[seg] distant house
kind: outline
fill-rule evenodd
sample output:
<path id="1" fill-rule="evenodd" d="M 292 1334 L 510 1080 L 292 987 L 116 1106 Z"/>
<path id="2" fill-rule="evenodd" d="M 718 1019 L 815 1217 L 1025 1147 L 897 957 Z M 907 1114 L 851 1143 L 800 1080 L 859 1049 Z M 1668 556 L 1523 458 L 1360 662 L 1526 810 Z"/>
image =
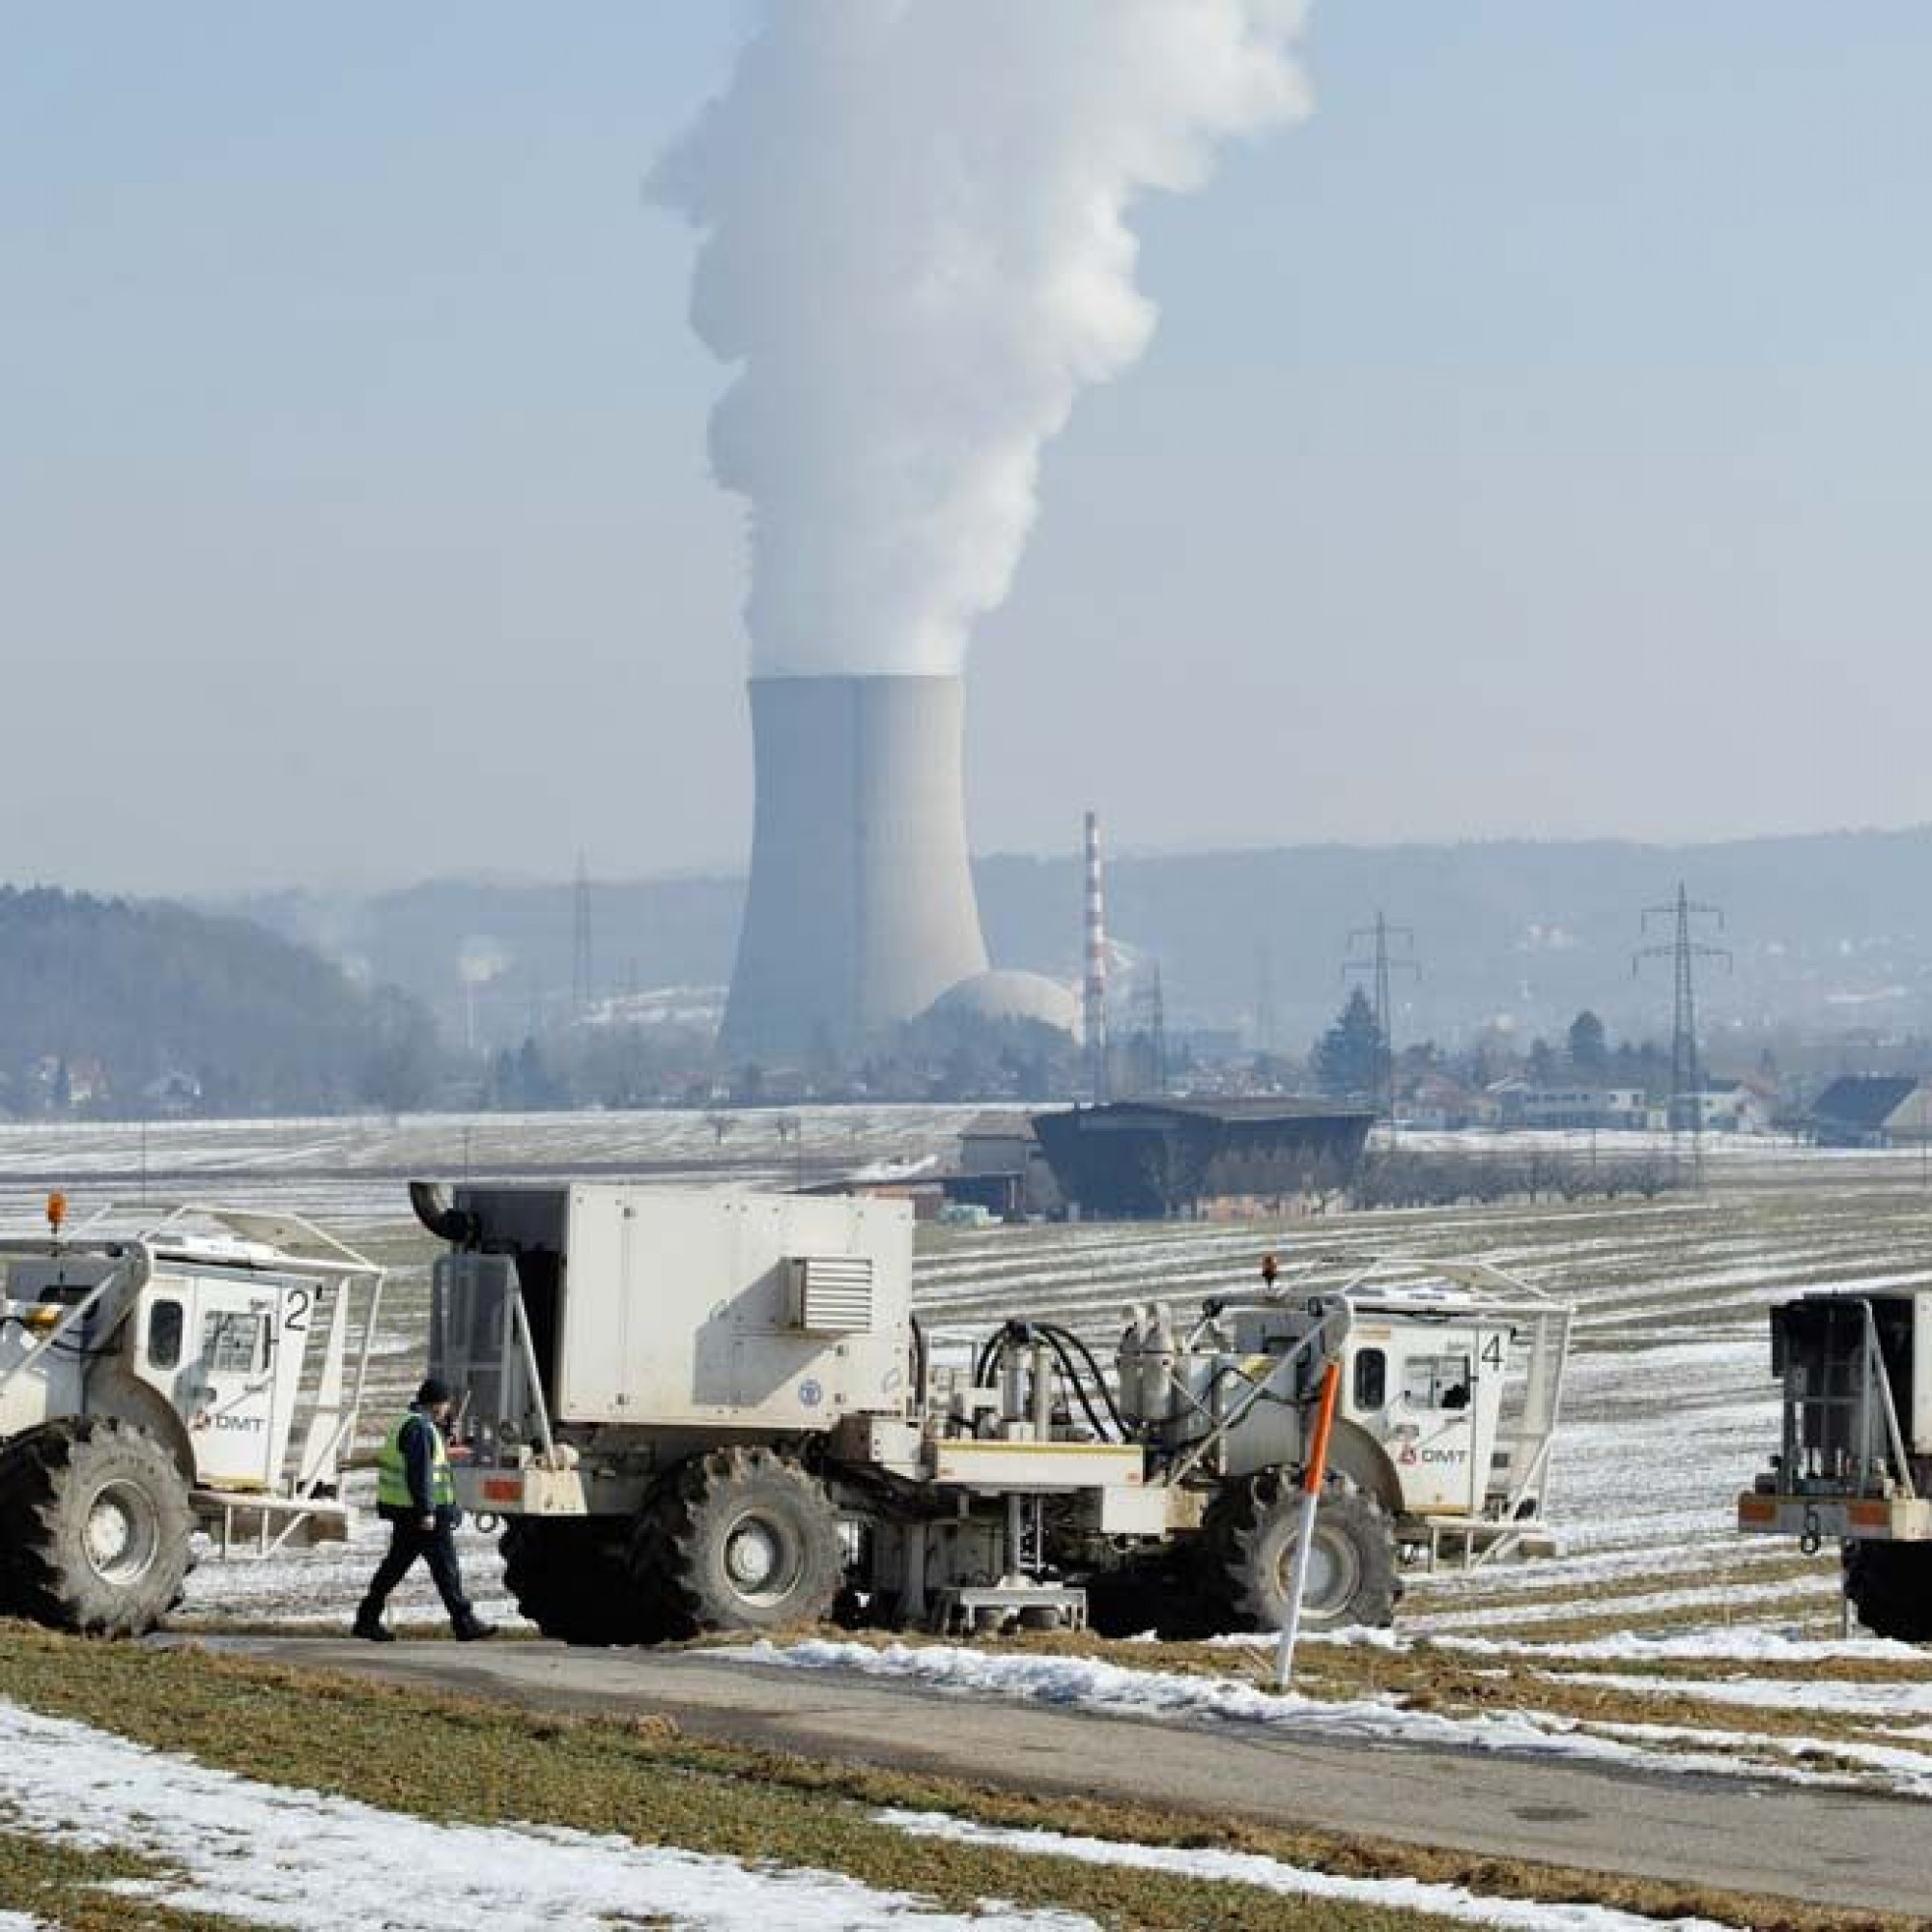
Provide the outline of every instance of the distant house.
<path id="1" fill-rule="evenodd" d="M 1595 1129 L 1639 1129 L 1649 1124 L 1646 1097 L 1642 1089 L 1575 1086 L 1543 1088 L 1521 1080 L 1504 1080 L 1487 1090 L 1496 1111 L 1496 1124 L 1506 1128 L 1555 1130 Z"/>
<path id="2" fill-rule="evenodd" d="M 202 1084 L 192 1073 L 174 1068 L 149 1083 L 142 1089 L 142 1102 L 149 1112 L 169 1117 L 182 1117 L 192 1113 L 202 1100 Z"/>
<path id="3" fill-rule="evenodd" d="M 1025 1114 L 990 1112 L 976 1116 L 960 1132 L 958 1170 L 948 1181 L 948 1199 L 965 1203 L 980 1203 L 1001 1216 L 1058 1214 L 1065 1206 L 1031 1119 Z"/>
<path id="4" fill-rule="evenodd" d="M 1751 1135 L 1769 1133 L 1773 1127 L 1774 1102 L 1755 1083 L 1741 1081 L 1732 1083 L 1714 1083 L 1694 1096 L 1698 1111 L 1697 1124 L 1705 1131 Z"/>
<path id="5" fill-rule="evenodd" d="M 1907 1145 L 1923 1148 L 1932 1138 L 1932 1087 L 1919 1085 L 1887 1117 L 1886 1129 L 1888 1144 L 1891 1146 Z"/>
<path id="6" fill-rule="evenodd" d="M 1925 1102 L 1918 1098 L 1919 1083 L 1911 1076 L 1846 1075 L 1832 1082 L 1812 1104 L 1809 1120 L 1813 1135 L 1820 1145 L 1846 1148 L 1881 1148 L 1894 1144 L 1895 1137 L 1917 1141 L 1925 1136 Z M 1899 1119 L 1899 1131 L 1895 1134 L 1892 1122 Z"/>
<path id="7" fill-rule="evenodd" d="M 36 1091 L 40 1107 L 61 1112 L 83 1109 L 106 1098 L 108 1084 L 105 1068 L 99 1059 L 76 1059 L 71 1062 L 50 1054 L 38 1060 L 30 1070 L 30 1082 Z"/>
<path id="8" fill-rule="evenodd" d="M 1438 1071 L 1429 1071 L 1413 1082 L 1401 1104 L 1402 1124 L 1425 1131 L 1453 1131 L 1493 1122 L 1496 1109 L 1487 1094 Z"/>

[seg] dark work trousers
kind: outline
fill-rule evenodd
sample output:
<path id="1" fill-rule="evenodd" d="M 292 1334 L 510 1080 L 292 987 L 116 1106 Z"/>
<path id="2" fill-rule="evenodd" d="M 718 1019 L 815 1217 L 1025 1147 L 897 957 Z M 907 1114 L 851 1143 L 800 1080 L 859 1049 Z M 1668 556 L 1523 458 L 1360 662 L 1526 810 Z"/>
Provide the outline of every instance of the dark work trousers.
<path id="1" fill-rule="evenodd" d="M 417 1517 L 384 1513 L 391 1525 L 391 1545 L 373 1577 L 359 1615 L 370 1623 L 380 1619 L 387 1598 L 419 1557 L 425 1560 L 453 1626 L 460 1628 L 473 1620 L 473 1610 L 463 1590 L 457 1552 L 454 1545 L 452 1511 L 438 1509 L 434 1530 L 422 1530 Z"/>

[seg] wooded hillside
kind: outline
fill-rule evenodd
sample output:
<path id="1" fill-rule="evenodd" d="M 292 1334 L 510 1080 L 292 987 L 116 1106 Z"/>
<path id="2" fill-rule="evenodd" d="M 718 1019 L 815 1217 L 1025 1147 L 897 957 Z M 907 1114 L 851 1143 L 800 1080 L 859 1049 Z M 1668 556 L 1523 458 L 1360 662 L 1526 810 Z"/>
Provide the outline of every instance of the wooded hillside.
<path id="1" fill-rule="evenodd" d="M 427 1097 L 437 1063 L 433 1031 L 420 1009 L 394 991 L 366 992 L 323 956 L 245 920 L 204 915 L 171 903 L 106 899 L 47 889 L 0 888 L 0 1112 L 19 1116 L 70 1114 L 123 1118 L 162 1113 L 236 1114 L 322 1112 L 358 1105 L 408 1106 Z"/>

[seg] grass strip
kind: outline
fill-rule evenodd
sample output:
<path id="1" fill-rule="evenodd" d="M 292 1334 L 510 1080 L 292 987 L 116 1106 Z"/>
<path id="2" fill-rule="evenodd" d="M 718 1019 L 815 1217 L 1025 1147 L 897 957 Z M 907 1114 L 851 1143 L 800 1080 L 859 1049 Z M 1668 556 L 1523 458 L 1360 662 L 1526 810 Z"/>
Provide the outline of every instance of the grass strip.
<path id="1" fill-rule="evenodd" d="M 1137 1843 L 1246 1851 L 1326 1871 L 1370 1878 L 1404 1876 L 1506 1897 L 1600 1903 L 1659 1917 L 1696 1916 L 1771 1932 L 1903 1932 L 1912 1921 L 1734 1894 L 1710 1888 L 1554 1868 L 1520 1860 L 1396 1845 L 1365 1836 L 1273 1830 L 1132 1805 L 987 1789 L 961 1780 L 870 1769 L 683 1738 L 668 1721 L 554 1715 L 183 1649 L 162 1651 L 77 1641 L 18 1625 L 0 1625 L 0 1680 L 13 1699 L 268 1782 L 314 1788 L 439 1820 L 555 1824 L 748 1860 L 838 1870 L 874 1887 L 919 1893 L 963 1911 L 985 1897 L 1084 1912 L 1105 1923 L 1147 1927 L 1314 1928 L 1376 1932 L 1443 1922 L 1424 1914 L 1285 1898 L 1251 1887 L 1118 1870 L 996 1849 L 911 1839 L 875 1817 L 880 1808 L 942 1811 L 984 1822 Z"/>
<path id="2" fill-rule="evenodd" d="M 840 1871 L 878 1889 L 911 1893 L 962 1913 L 990 1898 L 1083 1913 L 1104 1924 L 1134 1927 L 1339 1928 L 1341 1932 L 1402 1932 L 1445 1922 L 1426 1914 L 1289 1899 L 1243 1885 L 1090 1866 L 1009 1850 L 915 1839 L 873 1815 L 882 1805 L 946 1809 L 919 1780 L 883 1780 L 878 1792 L 849 1790 L 840 1781 L 766 1776 L 759 1754 L 683 1744 L 669 1721 L 523 1713 L 492 1704 L 179 1651 L 86 1642 L 0 1624 L 0 1679 L 10 1699 L 263 1781 L 330 1793 L 442 1822 L 552 1824 L 738 1860 Z"/>
<path id="3" fill-rule="evenodd" d="M 163 1886 L 179 1876 L 164 1864 L 123 1850 L 76 1846 L 59 1842 L 43 1831 L 15 1830 L 0 1823 L 0 1908 L 73 1932 L 125 1932 L 135 1923 L 156 1932 L 234 1932 L 234 1919 L 171 1909 L 149 1897 L 118 1888 Z"/>

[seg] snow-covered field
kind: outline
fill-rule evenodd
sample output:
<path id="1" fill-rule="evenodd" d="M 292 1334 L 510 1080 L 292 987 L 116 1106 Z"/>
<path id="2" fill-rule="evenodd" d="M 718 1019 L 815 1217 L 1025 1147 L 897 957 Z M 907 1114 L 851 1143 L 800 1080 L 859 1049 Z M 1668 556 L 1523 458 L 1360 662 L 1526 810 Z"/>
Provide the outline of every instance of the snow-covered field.
<path id="1" fill-rule="evenodd" d="M 86 1208 L 112 1200 L 247 1197 L 248 1203 L 313 1214 L 347 1232 L 408 1219 L 403 1184 L 411 1178 L 644 1175 L 668 1182 L 792 1185 L 797 1179 L 842 1174 L 886 1157 L 952 1154 L 960 1125 L 980 1110 L 968 1107 L 879 1106 L 874 1107 L 614 1113 L 329 1117 L 316 1120 L 0 1124 L 0 1217 L 31 1219 L 45 1189 L 60 1186 Z"/>

